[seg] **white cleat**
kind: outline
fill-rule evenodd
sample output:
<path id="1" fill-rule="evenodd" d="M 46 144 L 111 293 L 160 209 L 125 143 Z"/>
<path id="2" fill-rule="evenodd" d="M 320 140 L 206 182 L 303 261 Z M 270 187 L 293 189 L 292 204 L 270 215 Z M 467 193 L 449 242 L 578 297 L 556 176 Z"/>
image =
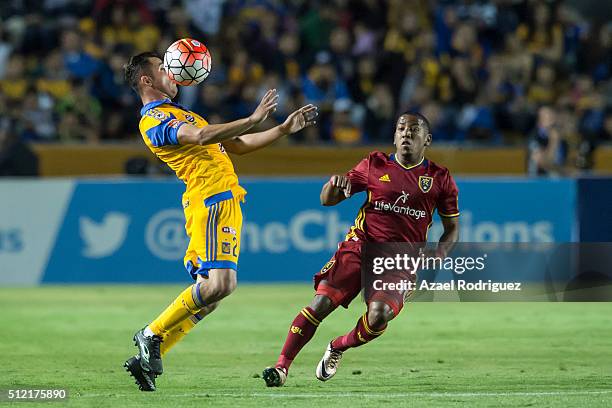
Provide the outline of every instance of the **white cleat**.
<path id="1" fill-rule="evenodd" d="M 339 363 L 339 362 L 342 357 L 343 351 L 338 350 L 331 347 L 331 341 L 322 358 L 318 364 L 316 370 L 316 377 L 321 381 L 326 381 L 332 378 L 336 373 Z"/>

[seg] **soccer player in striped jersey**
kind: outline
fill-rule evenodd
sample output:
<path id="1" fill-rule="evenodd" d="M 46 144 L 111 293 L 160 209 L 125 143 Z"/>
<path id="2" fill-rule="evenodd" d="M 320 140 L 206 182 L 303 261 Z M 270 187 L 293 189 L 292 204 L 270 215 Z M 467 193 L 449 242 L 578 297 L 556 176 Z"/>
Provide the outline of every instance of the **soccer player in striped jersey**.
<path id="1" fill-rule="evenodd" d="M 186 231 L 190 241 L 184 259 L 184 266 L 195 283 L 186 288 L 162 313 L 133 336 L 139 353 L 125 362 L 124 366 L 136 380 L 141 390 L 155 391 L 155 377 L 163 372 L 161 356 L 189 332 L 197 322 L 216 308 L 221 300 L 233 292 L 237 283 L 237 271 L 242 221 L 241 205 L 247 192 L 240 185 L 228 153 L 245 154 L 261 148 L 284 136 L 292 134 L 316 123 L 317 109 L 314 105 L 307 105 L 290 114 L 282 124 L 261 132 L 247 133 L 250 129 L 264 121 L 276 109 L 278 97 L 275 89 L 268 91 L 252 114 L 248 117 L 224 124 L 209 124 L 202 116 L 172 101 L 178 91 L 177 85 L 171 81 L 164 69 L 161 58 L 154 53 L 148 52 L 133 56 L 125 68 L 126 80 L 142 99 L 141 119 L 139 126 L 144 142 L 151 151 L 169 166 L 186 185 L 182 200 L 186 221 Z"/>

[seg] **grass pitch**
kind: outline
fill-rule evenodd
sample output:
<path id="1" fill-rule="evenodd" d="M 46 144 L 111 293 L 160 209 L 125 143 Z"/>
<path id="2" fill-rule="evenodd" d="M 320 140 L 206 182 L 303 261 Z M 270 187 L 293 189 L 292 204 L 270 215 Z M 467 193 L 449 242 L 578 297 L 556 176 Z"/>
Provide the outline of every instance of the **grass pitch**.
<path id="1" fill-rule="evenodd" d="M 124 360 L 136 351 L 131 340 L 133 333 L 149 321 L 183 289 L 178 286 L 64 286 L 36 288 L 0 288 L 1 357 L 0 388 L 20 387 L 67 388 L 70 395 L 67 402 L 32 404 L 27 406 L 94 406 L 98 407 L 165 406 L 199 407 L 286 406 L 369 406 L 502 407 L 506 406 L 569 407 L 612 407 L 612 303 L 410 303 L 381 338 L 363 347 L 346 352 L 338 374 L 330 382 L 322 383 L 314 378 L 315 366 L 330 339 L 351 329 L 365 308 L 357 299 L 348 311 L 341 309 L 325 320 L 312 340 L 294 362 L 286 387 L 268 390 L 259 376 L 263 368 L 275 362 L 294 314 L 313 297 L 310 285 L 243 285 L 168 354 L 164 360 L 165 372 L 158 380 L 158 392 L 140 393 L 122 367 Z"/>

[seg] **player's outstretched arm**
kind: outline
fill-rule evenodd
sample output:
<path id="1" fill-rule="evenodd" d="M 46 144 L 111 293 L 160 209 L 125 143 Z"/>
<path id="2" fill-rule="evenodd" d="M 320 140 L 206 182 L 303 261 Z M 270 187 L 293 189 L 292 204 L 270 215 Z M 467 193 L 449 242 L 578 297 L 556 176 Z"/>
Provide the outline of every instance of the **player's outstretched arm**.
<path id="1" fill-rule="evenodd" d="M 278 103 L 278 96 L 275 89 L 271 89 L 266 93 L 253 113 L 249 117 L 223 124 L 208 125 L 201 128 L 188 124 L 183 124 L 178 130 L 178 140 L 180 144 L 195 144 L 204 145 L 218 143 L 237 136 L 245 132 L 254 126 L 264 121 L 270 113 L 275 111 Z"/>
<path id="2" fill-rule="evenodd" d="M 295 133 L 309 126 L 316 124 L 316 118 L 318 114 L 316 106 L 309 104 L 291 113 L 283 123 L 266 131 L 238 136 L 223 142 L 223 146 L 228 152 L 241 155 L 257 150 L 266 146 L 284 136 Z"/>
<path id="3" fill-rule="evenodd" d="M 350 180 L 347 176 L 333 175 L 327 183 L 323 187 L 320 196 L 321 204 L 324 206 L 332 206 L 337 204 L 351 196 L 351 184 Z"/>

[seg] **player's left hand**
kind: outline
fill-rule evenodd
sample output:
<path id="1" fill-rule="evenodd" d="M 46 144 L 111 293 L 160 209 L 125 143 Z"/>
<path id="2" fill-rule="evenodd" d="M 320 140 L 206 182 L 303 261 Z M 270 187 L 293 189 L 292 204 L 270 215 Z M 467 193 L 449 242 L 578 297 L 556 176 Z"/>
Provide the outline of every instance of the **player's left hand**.
<path id="1" fill-rule="evenodd" d="M 318 107 L 312 104 L 308 104 L 295 111 L 288 116 L 284 123 L 280 125 L 282 131 L 287 134 L 292 134 L 298 132 L 306 127 L 311 126 L 316 124 L 316 119 L 318 115 Z"/>

